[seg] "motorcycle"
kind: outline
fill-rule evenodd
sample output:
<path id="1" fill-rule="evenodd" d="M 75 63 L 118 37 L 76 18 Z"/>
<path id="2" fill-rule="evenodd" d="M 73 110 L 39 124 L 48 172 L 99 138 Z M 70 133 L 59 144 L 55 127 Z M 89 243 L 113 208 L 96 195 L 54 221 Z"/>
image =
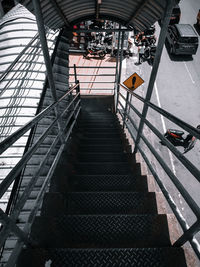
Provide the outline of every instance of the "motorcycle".
<path id="1" fill-rule="evenodd" d="M 142 33 L 140 33 L 134 36 L 134 42 L 136 46 L 139 46 L 144 39 L 149 45 L 155 45 L 156 41 L 156 38 L 154 34 L 152 35 L 145 35 L 143 31 Z"/>
<path id="2" fill-rule="evenodd" d="M 99 56 L 99 58 L 103 59 L 105 57 L 106 53 L 106 49 L 104 45 L 98 44 L 90 44 L 87 48 L 85 53 L 83 55 L 84 58 L 86 58 L 89 56 L 87 55 L 95 56 Z"/>
<path id="3" fill-rule="evenodd" d="M 153 65 L 154 60 L 156 52 L 156 46 L 152 45 L 148 45 L 148 46 L 143 47 L 143 51 L 139 51 L 139 63 L 142 63 L 146 61 L 151 65 Z"/>
<path id="4" fill-rule="evenodd" d="M 183 131 L 172 129 L 168 129 L 164 136 L 168 140 L 175 146 L 183 146 L 184 148 L 184 152 L 182 153 L 187 153 L 189 151 L 194 147 L 197 140 L 198 139 L 194 136 L 193 136 L 190 134 L 187 135 L 186 138 L 183 137 L 184 133 Z M 164 144 L 161 140 L 161 144 L 164 145 Z M 200 127 L 198 126 L 197 126 L 198 130 Z"/>

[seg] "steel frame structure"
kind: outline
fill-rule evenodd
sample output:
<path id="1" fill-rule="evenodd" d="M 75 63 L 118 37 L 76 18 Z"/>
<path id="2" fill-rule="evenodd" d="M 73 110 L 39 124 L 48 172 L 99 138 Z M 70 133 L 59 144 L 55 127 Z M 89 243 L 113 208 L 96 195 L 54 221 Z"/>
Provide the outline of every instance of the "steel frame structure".
<path id="1" fill-rule="evenodd" d="M 174 244 L 174 246 L 180 246 L 189 241 L 197 255 L 200 259 L 200 251 L 193 236 L 200 230 L 200 208 L 179 181 L 153 147 L 149 142 L 143 133 L 143 129 L 144 125 L 150 128 L 155 135 L 167 146 L 195 178 L 200 182 L 200 171 L 188 160 L 167 140 L 163 136 L 146 118 L 149 108 L 153 109 L 195 136 L 200 139 L 199 132 L 193 127 L 177 118 L 172 114 L 154 105 L 150 101 L 157 73 L 169 22 L 171 12 L 174 4 L 174 0 L 168 0 L 166 7 L 164 19 L 158 43 L 158 47 L 149 82 L 147 92 L 145 99 L 132 92 L 120 84 L 122 65 L 122 55 L 124 36 L 124 30 L 118 29 L 119 33 L 117 60 L 115 75 L 115 86 L 113 93 L 115 100 L 115 110 L 121 117 L 123 122 L 122 126 L 127 128 L 135 143 L 135 153 L 139 150 L 148 167 L 153 175 L 176 217 L 183 230 L 183 234 Z M 36 150 L 48 135 L 53 126 L 57 123 L 59 124 L 59 130 L 57 135 L 49 150 L 40 165 L 37 172 L 33 177 L 17 204 L 14 213 L 9 217 L 0 209 L 0 220 L 4 226 L 0 234 L 0 245 L 1 247 L 11 230 L 20 238 L 8 262 L 8 266 L 13 266 L 24 243 L 31 246 L 36 245 L 35 240 L 29 240 L 28 235 L 30 230 L 30 226 L 38 210 L 49 181 L 73 128 L 80 111 L 80 86 L 76 71 L 76 66 L 73 66 L 76 85 L 71 88 L 63 97 L 57 100 L 56 91 L 52 72 L 51 63 L 46 43 L 44 26 L 39 0 L 33 0 L 34 6 L 36 11 L 39 34 L 44 55 L 49 83 L 52 93 L 53 103 L 39 114 L 32 120 L 16 132 L 5 139 L 0 145 L 0 154 L 2 153 L 14 143 L 30 129 L 34 127 L 38 122 L 53 110 L 56 112 L 56 118 L 42 135 L 37 142 L 23 157 L 6 178 L 0 185 L 0 197 L 4 194 L 9 186 L 20 172 Z M 197 217 L 197 221 L 189 228 L 165 186 L 152 166 L 148 158 L 140 145 L 141 138 L 162 167 L 181 194 L 191 209 Z M 37 198 L 36 203 L 31 213 L 23 231 L 14 223 L 39 176 L 41 170 L 50 156 L 53 149 L 59 141 L 62 135 L 62 140 L 61 145 Z M 69 115 L 66 122 L 66 128 L 72 117 L 73 121 L 67 130 L 65 138 L 60 122 L 65 113 L 69 111 L 69 107 L 73 107 L 72 111 Z M 128 96 L 135 97 L 144 103 L 142 113 L 137 110 L 132 104 Z M 59 109 L 59 103 L 68 96 L 72 99 L 61 115 Z M 130 110 L 136 113 L 141 120 L 138 128 L 130 114 Z M 1 81 L 5 79 L 8 73 L 12 69 L 12 65 L 7 72 L 1 76 Z M 119 89 L 123 89 L 128 93 L 125 98 Z M 121 102 L 120 97 L 125 101 L 125 108 Z M 131 129 L 135 129 L 137 134 L 135 137 Z M 98 6 L 95 14 L 98 16 Z M 18 61 L 20 57 L 18 57 L 13 65 Z M 72 93 L 76 88 L 76 94 Z M 57 12 L 62 15 L 57 8 Z M 64 22 L 68 25 L 68 21 Z M 119 56 L 120 60 L 118 65 Z"/>

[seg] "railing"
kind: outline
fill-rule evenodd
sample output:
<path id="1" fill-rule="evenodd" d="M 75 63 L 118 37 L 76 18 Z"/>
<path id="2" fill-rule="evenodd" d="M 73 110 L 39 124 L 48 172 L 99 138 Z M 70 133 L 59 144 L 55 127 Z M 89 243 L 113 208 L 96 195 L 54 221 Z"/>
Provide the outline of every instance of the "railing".
<path id="1" fill-rule="evenodd" d="M 200 260 L 200 245 L 194 236 L 200 231 L 200 208 L 188 191 L 182 184 L 179 179 L 168 166 L 163 158 L 149 141 L 143 132 L 139 132 L 139 137 L 149 151 L 149 154 L 154 156 L 157 161 L 165 172 L 185 201 L 197 219 L 193 224 L 189 227 L 186 221 L 177 206 L 165 185 L 156 170 L 152 165 L 150 156 L 144 150 L 140 143 L 136 146 L 135 151 L 138 149 L 160 188 L 179 223 L 184 233 L 174 242 L 173 246 L 183 246 L 188 240 Z M 198 130 L 190 125 L 184 122 L 168 112 L 160 108 L 131 91 L 127 88 L 120 84 L 119 98 L 118 102 L 117 111 L 120 115 L 122 119 L 122 123 L 123 127 L 126 127 L 135 143 L 138 136 L 138 128 L 132 115 L 137 115 L 151 131 L 151 132 L 155 134 L 162 143 L 168 147 L 168 148 L 182 164 L 193 176 L 200 183 L 200 170 L 166 139 L 163 135 L 147 118 L 143 118 L 141 112 L 132 103 L 132 97 L 138 99 L 141 103 L 145 103 L 150 108 L 167 118 L 169 120 L 178 125 L 199 139 L 200 139 L 200 134 Z M 125 89 L 124 93 L 121 92 Z"/>
<path id="2" fill-rule="evenodd" d="M 2 222 L 3 226 L 0 232 L 0 249 L 11 232 L 13 232 L 18 238 L 17 244 L 14 249 L 9 259 L 8 264 L 14 264 L 15 261 L 22 248 L 23 244 L 34 246 L 34 241 L 29 239 L 30 227 L 39 209 L 44 194 L 47 189 L 49 182 L 64 148 L 75 124 L 78 115 L 80 111 L 80 91 L 79 82 L 75 86 L 71 87 L 69 91 L 58 100 L 49 106 L 41 112 L 33 119 L 21 128 L 0 143 L 0 154 L 2 153 L 13 144 L 29 130 L 36 126 L 39 121 L 47 116 L 66 98 L 70 101 L 64 110 L 59 114 L 56 117 L 49 126 L 42 134 L 34 145 L 25 153 L 21 159 L 3 181 L 0 185 L 0 197 L 2 197 L 8 188 L 25 166 L 34 153 L 48 136 L 53 128 L 59 120 L 64 122 L 65 127 L 58 132 L 50 146 L 48 151 L 41 162 L 35 174 L 31 179 L 25 190 L 16 203 L 14 211 L 10 216 L 6 215 L 0 208 L 0 222 Z M 22 231 L 15 223 L 20 213 L 40 175 L 40 174 L 53 150 L 60 141 L 60 147 L 56 155 L 46 177 L 45 178 L 36 199 L 35 204 L 30 213 L 28 219 Z M 66 119 L 66 113 L 69 113 Z M 61 142 L 61 136 L 64 142 Z M 63 118 L 63 117 L 65 117 L 65 122 Z"/>
<path id="3" fill-rule="evenodd" d="M 116 66 L 102 66 L 100 65 L 102 61 L 103 60 L 99 60 L 100 64 L 98 66 L 98 61 L 96 66 L 69 66 L 70 74 L 70 82 L 74 83 L 76 81 L 76 77 L 79 81 L 81 86 L 81 93 L 82 95 L 93 94 L 102 94 L 106 95 L 107 94 L 114 95 L 114 89 L 116 81 Z M 87 70 L 87 72 L 91 71 L 91 73 L 85 73 Z M 105 71 L 109 72 L 111 73 L 104 73 Z M 83 72 L 80 71 L 83 70 Z M 101 79 L 104 78 L 103 80 Z"/>

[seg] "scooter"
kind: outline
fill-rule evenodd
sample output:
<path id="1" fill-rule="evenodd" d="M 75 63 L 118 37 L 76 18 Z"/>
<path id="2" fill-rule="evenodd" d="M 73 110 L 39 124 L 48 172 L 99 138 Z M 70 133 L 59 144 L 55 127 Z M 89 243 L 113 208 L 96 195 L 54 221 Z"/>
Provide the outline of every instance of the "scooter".
<path id="1" fill-rule="evenodd" d="M 190 134 L 187 135 L 186 138 L 183 137 L 184 133 L 185 132 L 173 129 L 168 129 L 166 133 L 165 132 L 164 137 L 168 139 L 174 146 L 183 146 L 184 148 L 184 152 L 182 153 L 185 153 L 191 150 L 194 146 L 197 140 L 198 139 L 194 136 L 193 136 Z M 162 142 L 160 143 L 164 145 L 164 143 Z"/>
<path id="2" fill-rule="evenodd" d="M 142 53 L 140 53 L 140 63 L 147 61 L 150 65 L 154 65 L 153 64 L 156 52 L 156 46 L 152 45 L 148 45 L 150 46 L 146 46 L 144 49 L 144 52 Z"/>
<path id="3" fill-rule="evenodd" d="M 156 39 L 155 35 L 145 35 L 144 33 L 140 33 L 134 36 L 134 42 L 136 46 L 139 46 L 141 43 L 143 38 L 144 39 L 149 43 L 147 44 L 154 45 L 155 45 L 156 41 Z"/>
<path id="4" fill-rule="evenodd" d="M 106 49 L 104 45 L 98 44 L 92 44 L 91 45 L 90 44 L 86 50 L 86 51 L 83 55 L 84 58 L 88 57 L 88 55 L 94 56 L 98 56 L 103 59 L 105 57 L 106 53 Z"/>

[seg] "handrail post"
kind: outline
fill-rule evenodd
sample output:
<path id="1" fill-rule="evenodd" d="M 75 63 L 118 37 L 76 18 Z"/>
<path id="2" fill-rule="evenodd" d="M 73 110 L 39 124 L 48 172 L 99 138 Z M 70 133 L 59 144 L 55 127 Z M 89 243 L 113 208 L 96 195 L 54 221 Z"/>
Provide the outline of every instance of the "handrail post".
<path id="1" fill-rule="evenodd" d="M 123 125 L 123 130 L 125 126 L 125 123 L 127 115 L 128 104 L 129 98 L 129 94 L 131 94 L 127 91 L 126 101 L 125 106 L 124 112 Z"/>
<path id="2" fill-rule="evenodd" d="M 119 92 L 121 77 L 122 63 L 123 53 L 124 37 L 124 30 L 122 33 L 121 47 L 120 54 L 120 63 L 118 76 L 117 89 L 117 94 L 116 107 L 116 111 L 117 109 L 119 97 Z"/>
<path id="3" fill-rule="evenodd" d="M 200 222 L 198 219 L 188 230 L 184 232 L 182 236 L 172 245 L 175 247 L 179 247 L 183 245 L 188 241 L 192 240 L 195 234 L 199 231 L 200 231 Z"/>
<path id="4" fill-rule="evenodd" d="M 50 58 L 48 48 L 45 31 L 43 17 L 41 9 L 40 0 L 33 0 L 33 3 L 38 29 L 40 40 L 43 52 L 44 59 L 46 67 L 48 80 L 51 91 L 52 97 L 54 102 L 58 101 L 57 100 L 56 89 L 53 76 L 52 64 Z M 58 123 L 58 128 L 60 133 L 60 137 L 62 144 L 64 141 L 64 140 L 62 132 L 63 132 L 61 124 L 61 120 L 59 118 Z M 56 117 L 58 117 L 59 111 L 58 107 L 54 107 L 56 108 L 54 109 Z"/>
<path id="5" fill-rule="evenodd" d="M 138 131 L 135 143 L 134 153 L 138 152 L 137 151 L 137 147 L 139 143 L 141 134 L 143 130 L 144 122 L 145 119 L 147 114 L 148 109 L 148 105 L 147 104 L 151 98 L 157 74 L 161 56 L 163 48 L 165 41 L 166 36 L 172 10 L 174 6 L 174 0 L 168 0 L 166 6 L 164 18 L 160 34 L 159 36 L 158 47 L 156 50 L 156 53 L 153 65 L 149 82 L 146 97 L 145 102 L 143 107 L 142 116 L 140 122 Z"/>
<path id="6" fill-rule="evenodd" d="M 117 94 L 118 78 L 118 74 L 119 58 L 119 53 L 120 43 L 121 35 L 121 31 L 119 31 L 118 34 L 118 38 L 117 51 L 116 64 L 115 79 L 115 86 L 114 90 L 115 100 L 115 112 L 117 112 Z M 121 30 L 121 25 L 119 25 L 119 30 Z"/>
<path id="7" fill-rule="evenodd" d="M 75 82 L 77 85 L 77 76 L 76 65 L 74 63 L 74 70 Z"/>

